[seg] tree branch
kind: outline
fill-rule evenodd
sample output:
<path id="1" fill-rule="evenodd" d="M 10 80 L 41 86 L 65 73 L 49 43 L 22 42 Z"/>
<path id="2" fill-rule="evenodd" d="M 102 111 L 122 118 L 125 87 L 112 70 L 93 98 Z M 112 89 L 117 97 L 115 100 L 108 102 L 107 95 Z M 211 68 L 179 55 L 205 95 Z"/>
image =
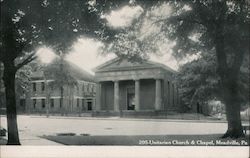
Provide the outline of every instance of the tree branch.
<path id="1" fill-rule="evenodd" d="M 189 19 L 186 17 L 180 17 L 180 15 L 177 16 L 173 16 L 169 18 L 160 19 L 153 22 L 150 24 L 152 25 L 162 22 L 167 22 L 172 23 L 170 22 L 174 20 L 179 21 L 187 21 L 191 23 L 194 23 L 202 25 L 204 24 L 200 21 L 193 19 Z"/>
<path id="2" fill-rule="evenodd" d="M 29 63 L 38 57 L 34 55 L 36 54 L 32 53 L 29 55 L 29 56 L 20 63 L 15 66 L 17 71 L 19 69 L 21 68 L 21 67 Z"/>

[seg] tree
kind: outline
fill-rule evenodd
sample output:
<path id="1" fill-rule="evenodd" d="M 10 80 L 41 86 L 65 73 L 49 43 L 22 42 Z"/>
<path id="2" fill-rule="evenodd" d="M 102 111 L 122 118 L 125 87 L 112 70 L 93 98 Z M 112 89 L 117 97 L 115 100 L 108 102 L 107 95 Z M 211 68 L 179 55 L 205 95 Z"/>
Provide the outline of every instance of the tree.
<path id="1" fill-rule="evenodd" d="M 91 7 L 95 4 L 88 1 L 76 0 L 72 1 L 64 0 L 57 1 L 51 0 L 35 0 L 37 1 L 29 0 L 24 1 L 16 0 L 4 0 L 0 2 L 1 6 L 1 22 L 0 31 L 1 35 L 0 44 L 1 51 L 0 56 L 0 61 L 3 63 L 4 67 L 3 79 L 5 88 L 7 113 L 8 135 L 8 145 L 16 145 L 20 144 L 17 125 L 16 110 L 16 100 L 15 88 L 15 80 L 16 72 L 22 67 L 36 58 L 35 49 L 41 45 L 45 45 L 52 48 L 59 53 L 65 53 L 69 51 L 74 41 L 82 35 L 89 37 L 101 37 L 102 40 L 107 40 L 110 38 L 105 38 L 107 34 L 112 38 L 112 30 L 110 29 L 105 30 L 104 20 L 100 17 L 101 11 L 96 11 L 94 7 Z M 110 5 L 106 5 L 106 1 L 100 1 L 98 6 L 101 10 L 110 9 Z"/>
<path id="2" fill-rule="evenodd" d="M 77 80 L 71 73 L 69 69 L 69 64 L 64 60 L 62 56 L 61 55 L 60 59 L 56 59 L 51 63 L 45 67 L 43 69 L 46 80 L 51 79 L 54 81 L 48 83 L 48 88 L 53 89 L 60 89 L 60 107 L 63 107 L 63 103 L 64 91 L 65 87 L 67 87 L 66 89 L 67 91 L 70 89 L 74 88 L 74 86 L 77 86 Z M 71 105 L 72 99 L 72 93 L 68 92 L 67 95 L 69 97 L 68 101 L 69 105 Z M 67 109 L 63 109 L 62 113 L 68 112 L 67 111 Z"/>
<path id="3" fill-rule="evenodd" d="M 220 97 L 226 106 L 226 113 L 228 124 L 228 128 L 226 132 L 223 136 L 223 138 L 228 137 L 238 138 L 244 135 L 242 129 L 240 114 L 239 95 L 239 86 L 238 82 L 241 67 L 246 54 L 249 54 L 249 25 L 250 17 L 248 7 L 249 9 L 249 4 L 246 0 L 232 1 L 223 0 L 219 1 L 213 1 L 197 0 L 195 1 L 171 1 L 167 3 L 173 9 L 169 17 L 162 17 L 155 18 L 153 25 L 161 26 L 161 32 L 165 34 L 171 40 L 175 41 L 174 53 L 177 58 L 182 58 L 189 54 L 194 54 L 206 52 L 214 52 L 216 57 L 216 66 L 217 64 L 216 72 L 218 76 L 219 90 Z"/>
<path id="4" fill-rule="evenodd" d="M 218 96 L 218 76 L 216 73 L 216 64 L 215 55 L 211 53 L 203 53 L 198 59 L 194 60 L 183 65 L 179 68 L 179 71 L 176 77 L 176 81 L 179 88 L 179 90 L 180 96 L 186 106 L 190 107 L 198 102 L 203 103 L 208 100 L 212 99 L 217 96 Z"/>
<path id="5" fill-rule="evenodd" d="M 179 90 L 180 96 L 186 106 L 190 108 L 192 104 L 196 104 L 198 102 L 202 103 L 206 102 L 215 98 L 220 99 L 219 91 L 220 93 L 219 87 L 219 83 L 218 81 L 219 77 L 215 70 L 217 66 L 215 53 L 208 52 L 210 53 L 202 53 L 197 59 L 190 62 L 186 63 L 180 67 L 178 74 L 176 77 L 177 85 L 179 86 Z M 249 89 L 250 83 L 246 80 L 249 73 L 249 69 L 248 65 L 249 61 L 246 57 L 240 70 L 239 78 L 238 82 L 239 86 L 239 96 L 241 96 L 239 99 L 239 105 L 245 105 L 249 104 L 248 93 L 249 95 Z"/>

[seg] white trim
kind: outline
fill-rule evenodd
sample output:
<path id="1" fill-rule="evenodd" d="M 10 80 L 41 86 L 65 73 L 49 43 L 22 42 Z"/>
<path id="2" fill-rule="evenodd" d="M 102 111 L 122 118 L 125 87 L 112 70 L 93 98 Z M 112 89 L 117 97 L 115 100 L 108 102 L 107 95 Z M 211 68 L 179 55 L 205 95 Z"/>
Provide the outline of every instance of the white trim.
<path id="1" fill-rule="evenodd" d="M 37 83 L 38 81 L 38 83 L 41 82 L 45 82 L 45 80 L 34 80 L 30 81 L 33 83 Z M 46 80 L 47 82 L 51 82 L 55 80 Z"/>
<path id="2" fill-rule="evenodd" d="M 51 96 L 50 99 L 61 99 L 61 97 L 59 96 Z"/>
<path id="3" fill-rule="evenodd" d="M 95 82 L 91 82 L 83 80 L 78 80 L 79 83 L 88 84 L 95 84 Z"/>
<path id="4" fill-rule="evenodd" d="M 84 99 L 84 97 L 74 96 L 74 99 Z"/>
<path id="5" fill-rule="evenodd" d="M 46 97 L 31 97 L 31 99 L 46 99 Z"/>

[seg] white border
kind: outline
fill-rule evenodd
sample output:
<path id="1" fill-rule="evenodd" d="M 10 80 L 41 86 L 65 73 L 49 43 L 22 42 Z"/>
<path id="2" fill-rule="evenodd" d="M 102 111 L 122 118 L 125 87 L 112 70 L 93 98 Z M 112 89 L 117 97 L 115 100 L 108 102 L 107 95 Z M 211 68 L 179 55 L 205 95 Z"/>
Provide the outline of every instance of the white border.
<path id="1" fill-rule="evenodd" d="M 0 157 L 3 158 L 80 158 L 84 157 L 91 158 L 104 158 L 102 157 L 109 158 L 133 158 L 137 157 L 142 158 L 249 158 L 249 147 L 188 147 L 160 147 L 162 146 L 154 147 L 150 147 L 128 146 L 81 146 L 24 146 L 17 147 L 19 146 L 10 147 L 4 146 L 0 146 Z"/>

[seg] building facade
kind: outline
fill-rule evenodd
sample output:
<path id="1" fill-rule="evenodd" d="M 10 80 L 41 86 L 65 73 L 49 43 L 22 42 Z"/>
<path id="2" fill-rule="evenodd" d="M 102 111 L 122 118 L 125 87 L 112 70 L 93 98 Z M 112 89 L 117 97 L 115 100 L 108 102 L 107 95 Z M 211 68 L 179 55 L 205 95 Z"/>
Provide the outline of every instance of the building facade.
<path id="1" fill-rule="evenodd" d="M 33 73 L 31 77 L 30 88 L 29 92 L 20 97 L 18 102 L 20 107 L 25 107 L 25 113 L 47 113 L 76 114 L 87 113 L 92 111 L 95 104 L 96 86 L 95 79 L 94 81 L 94 76 L 76 67 L 72 63 L 66 66 L 70 67 L 70 75 L 74 77 L 76 81 L 73 85 L 71 84 L 67 84 L 59 85 L 57 80 L 52 77 L 46 78 L 43 71 L 37 71 Z"/>
<path id="2" fill-rule="evenodd" d="M 148 61 L 145 61 L 141 63 L 132 63 L 127 60 L 123 59 L 116 58 L 99 66 L 95 70 L 95 75 L 97 83 L 97 88 L 96 103 L 95 110 L 97 114 L 106 113 L 110 113 L 114 115 L 124 113 L 162 112 L 173 111 L 178 110 L 179 106 L 179 101 L 178 90 L 176 86 L 173 82 L 173 76 L 176 72 L 170 68 L 162 64 L 157 63 Z"/>

